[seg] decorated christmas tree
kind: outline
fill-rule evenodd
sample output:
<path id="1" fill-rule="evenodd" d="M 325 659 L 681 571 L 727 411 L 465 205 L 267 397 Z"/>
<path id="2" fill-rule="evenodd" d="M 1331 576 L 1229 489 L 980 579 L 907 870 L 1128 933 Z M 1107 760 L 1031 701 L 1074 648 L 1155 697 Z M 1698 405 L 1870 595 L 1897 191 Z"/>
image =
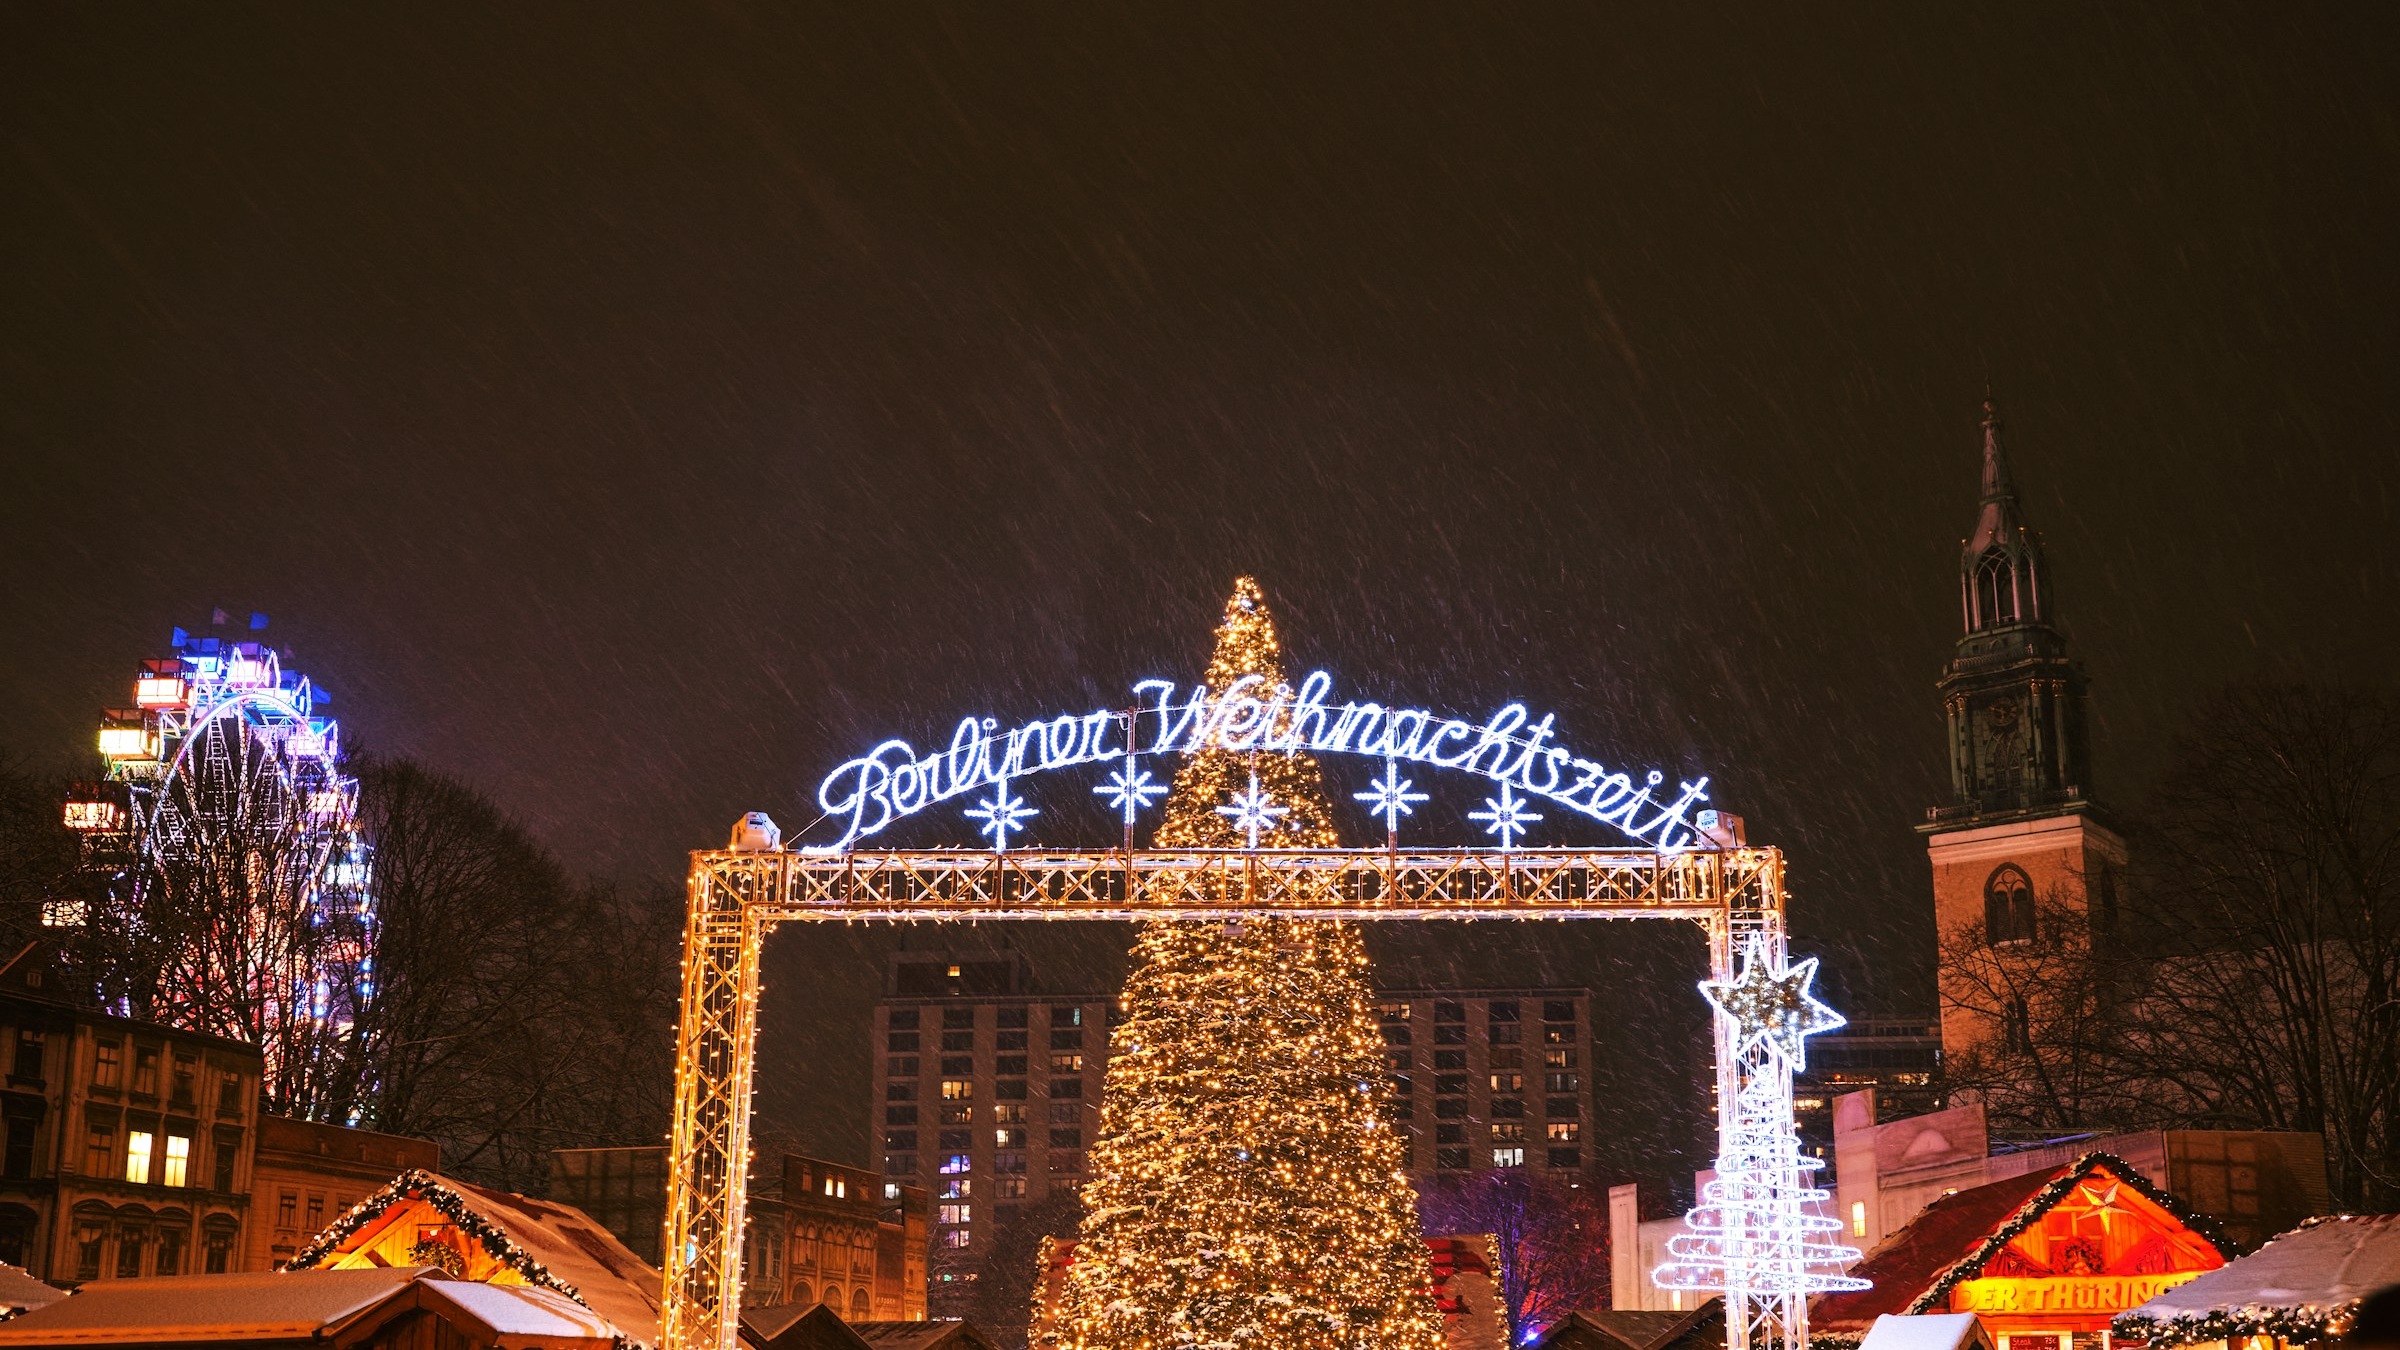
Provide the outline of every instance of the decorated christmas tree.
<path id="1" fill-rule="evenodd" d="M 1059 1318 L 1042 1344 L 1064 1350 L 1440 1350 L 1443 1335 L 1407 1175 L 1407 1140 L 1390 1124 L 1364 946 L 1355 928 L 1335 923 L 1262 919 L 1226 923 L 1159 920 L 1145 925 L 1134 951 L 1110 1063 L 1079 1242 Z M 1305 754 L 1202 748 L 1180 769 L 1156 843 L 1187 848 L 1331 846 L 1336 840 L 1318 766 Z M 1205 678 L 1214 694 L 1253 674 L 1271 687 L 1285 683 L 1274 629 L 1255 581 L 1239 580 Z"/>

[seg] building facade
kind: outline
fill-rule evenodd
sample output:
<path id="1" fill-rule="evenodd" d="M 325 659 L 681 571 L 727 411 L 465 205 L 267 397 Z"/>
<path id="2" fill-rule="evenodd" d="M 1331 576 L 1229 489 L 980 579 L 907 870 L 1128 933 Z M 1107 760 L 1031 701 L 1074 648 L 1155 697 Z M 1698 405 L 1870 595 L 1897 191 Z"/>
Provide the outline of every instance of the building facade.
<path id="1" fill-rule="evenodd" d="M 2037 1013 L 2012 996 L 1995 1002 L 1949 955 L 1953 942 L 1973 938 L 1999 957 L 2041 941 L 2040 925 L 2062 915 L 2102 933 L 2114 925 L 2117 880 L 2126 863 L 2126 847 L 2091 799 L 2084 677 L 2057 625 L 2051 573 L 2039 537 L 2025 522 L 2005 458 L 1998 413 L 1988 400 L 1984 407 L 1981 493 L 1975 526 L 1962 545 L 1958 583 L 1962 633 L 1937 685 L 1946 714 L 1951 801 L 1928 809 L 1921 831 L 1930 852 L 1938 930 L 1944 942 L 1942 1037 L 1954 1059 L 1991 1040 L 2025 1036 Z"/>
<path id="2" fill-rule="evenodd" d="M 823 1303 L 848 1321 L 916 1321 L 927 1317 L 929 1207 L 925 1189 L 884 1179 L 873 1170 L 788 1154 L 777 1172 L 753 1172 L 747 1200 L 744 1238 L 743 1305 L 758 1308 Z M 663 1239 L 668 1153 L 660 1146 L 555 1150 L 551 1158 L 549 1200 L 579 1209 L 648 1263 Z"/>
<path id="3" fill-rule="evenodd" d="M 1831 1178 L 1838 1169 L 1835 1141 L 1834 1102 L 1843 1095 L 1873 1087 L 1889 1112 L 1914 1114 L 1936 1110 L 1941 1104 L 1941 1028 L 1935 1018 L 1855 1015 L 1843 1027 L 1809 1038 L 1806 1066 L 1794 1076 L 1795 1117 L 1804 1153 L 1827 1163 L 1820 1180 Z"/>
<path id="4" fill-rule="evenodd" d="M 251 1156 L 262 1062 L 258 1049 L 228 1040 L 115 1017 L 77 1001 L 44 944 L 33 944 L 0 969 L 0 1050 L 8 1069 L 0 1097 L 0 1258 L 56 1285 L 155 1275 L 234 1272 L 242 1268 L 244 1224 L 251 1208 Z"/>
<path id="5" fill-rule="evenodd" d="M 409 1169 L 438 1170 L 440 1147 L 432 1141 L 261 1114 L 251 1164 L 251 1203 L 242 1269 L 257 1271 L 279 1270 L 335 1219 Z"/>
<path id="6" fill-rule="evenodd" d="M 1115 999 L 1101 995 L 1036 993 L 1021 956 L 902 952 L 895 958 L 887 995 L 876 1007 L 873 1118 L 887 1186 L 917 1185 L 931 1193 L 936 1307 L 949 1307 L 954 1286 L 974 1281 L 997 1236 L 1027 1208 L 1083 1181 L 1102 1092 Z M 1396 1121 L 1411 1138 L 1411 1174 L 1421 1191 L 1499 1169 L 1536 1169 L 1581 1178 L 1588 1164 L 1591 1111 L 1589 994 L 1584 989 L 1387 990 L 1378 994 L 1378 1014 Z"/>

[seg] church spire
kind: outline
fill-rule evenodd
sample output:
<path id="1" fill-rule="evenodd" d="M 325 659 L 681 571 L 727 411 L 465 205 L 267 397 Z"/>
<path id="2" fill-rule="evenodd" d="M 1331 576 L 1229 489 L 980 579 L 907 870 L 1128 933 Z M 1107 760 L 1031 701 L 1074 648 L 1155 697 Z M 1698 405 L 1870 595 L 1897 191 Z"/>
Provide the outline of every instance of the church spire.
<path id="1" fill-rule="evenodd" d="M 2006 627 L 2050 622 L 2047 570 L 2038 537 L 2024 522 L 2007 466 L 1996 405 L 1988 391 L 1982 408 L 1983 454 L 1979 509 L 1973 532 L 1963 541 L 1961 559 L 1961 595 L 1963 630 L 1969 634 Z"/>

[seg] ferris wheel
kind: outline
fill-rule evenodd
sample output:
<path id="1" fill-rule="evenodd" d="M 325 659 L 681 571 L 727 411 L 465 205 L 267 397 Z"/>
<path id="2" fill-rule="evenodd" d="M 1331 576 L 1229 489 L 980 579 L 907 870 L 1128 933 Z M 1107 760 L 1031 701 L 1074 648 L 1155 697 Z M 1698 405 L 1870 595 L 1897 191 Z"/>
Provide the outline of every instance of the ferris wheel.
<path id="1" fill-rule="evenodd" d="M 270 1091 L 290 1107 L 320 1096 L 325 1051 L 347 1040 L 372 987 L 375 922 L 370 851 L 359 825 L 357 781 L 341 769 L 338 724 L 318 712 L 329 696 L 262 642 L 191 636 L 178 628 L 167 657 L 142 661 L 133 683 L 134 706 L 106 711 L 97 737 L 108 780 L 67 802 L 64 823 L 82 833 L 86 868 L 103 874 L 101 915 L 71 905 L 45 917 L 61 925 L 105 924 L 141 953 L 134 981 L 153 1018 L 259 1044 L 267 1056 Z"/>

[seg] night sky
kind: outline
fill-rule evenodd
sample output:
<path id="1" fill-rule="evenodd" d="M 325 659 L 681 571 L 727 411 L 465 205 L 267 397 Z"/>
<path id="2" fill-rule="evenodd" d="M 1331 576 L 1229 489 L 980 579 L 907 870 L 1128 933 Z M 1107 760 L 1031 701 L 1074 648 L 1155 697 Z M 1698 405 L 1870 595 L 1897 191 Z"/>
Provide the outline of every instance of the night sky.
<path id="1" fill-rule="evenodd" d="M 63 767 L 171 627 L 260 609 L 361 745 L 416 757 L 482 787 L 585 874 L 667 882 L 747 808 L 802 825 L 823 771 L 888 734 L 934 740 L 968 711 L 1014 718 L 1120 704 L 1138 677 L 1195 678 L 1232 576 L 1262 578 L 1298 669 L 1330 668 L 1346 687 L 1476 714 L 1521 697 L 1589 755 L 1714 775 L 1716 801 L 1793 856 L 1797 927 L 1837 943 L 1854 1006 L 1929 1006 L 1928 876 L 1912 825 L 1945 785 L 1934 681 L 1956 629 L 1956 545 L 1974 515 L 1980 400 L 1995 389 L 2030 519 L 2046 534 L 2063 622 L 2091 675 L 2099 796 L 2134 809 L 2197 700 L 2227 679 L 2380 679 L 2400 652 L 2394 632 L 2400 11 L 2377 5 L 1657 7 L 1089 7 L 953 13 L 722 4 L 695 6 L 32 6 L 0 14 L 0 565 L 13 657 L 0 667 L 0 747 Z M 807 964 L 838 1080 L 863 1081 L 862 1008 L 883 936 L 787 937 L 841 959 Z M 1555 928 L 1470 971 L 1423 935 L 1386 940 L 1419 974 L 1588 978 Z M 1105 843 L 1111 826 L 1080 779 L 1046 795 L 1037 839 Z M 1446 838 L 1479 794 L 1448 779 Z M 971 842 L 955 815 L 907 842 Z"/>

